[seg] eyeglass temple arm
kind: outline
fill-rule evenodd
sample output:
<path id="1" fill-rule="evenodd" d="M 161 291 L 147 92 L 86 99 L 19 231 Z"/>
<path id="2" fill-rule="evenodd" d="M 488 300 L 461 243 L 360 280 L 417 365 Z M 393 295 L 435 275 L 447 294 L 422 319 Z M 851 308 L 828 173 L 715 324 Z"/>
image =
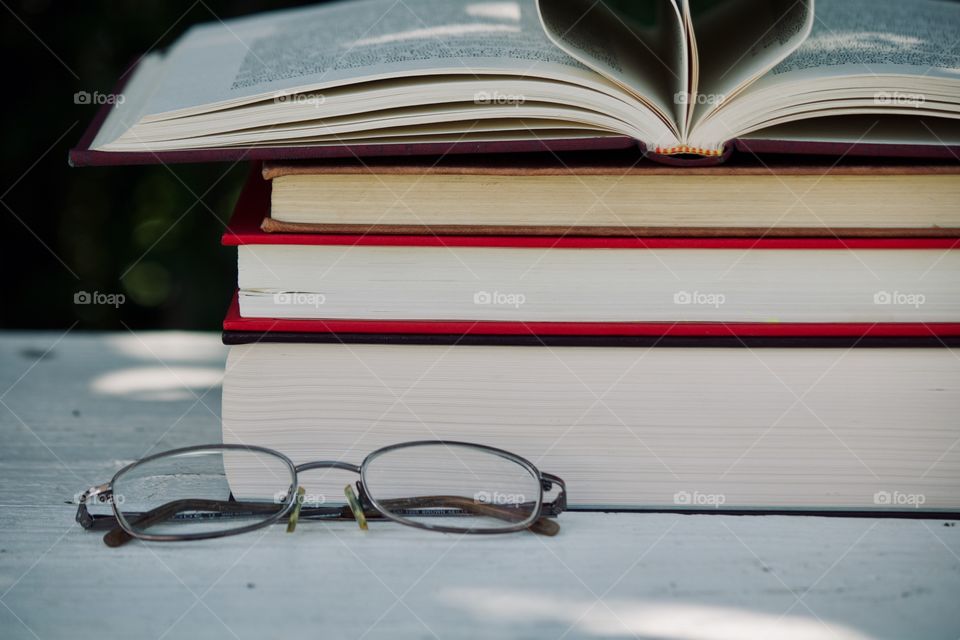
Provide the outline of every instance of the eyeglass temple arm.
<path id="1" fill-rule="evenodd" d="M 170 519 L 185 511 L 200 510 L 222 514 L 269 513 L 276 511 L 278 505 L 272 504 L 235 502 L 198 499 L 183 499 L 169 502 L 141 514 L 130 514 L 137 519 L 131 523 L 139 529 L 145 529 Z M 383 504 L 393 509 L 432 507 L 450 507 L 477 514 L 509 521 L 519 521 L 526 517 L 523 512 L 501 506 L 479 503 L 457 496 L 426 496 L 415 498 L 390 500 Z M 104 535 L 103 542 L 110 547 L 118 547 L 131 541 L 134 537 L 122 528 L 113 516 L 92 516 L 86 510 L 85 505 L 80 505 L 87 515 L 86 524 L 81 523 L 84 528 L 101 528 L 112 525 L 111 529 Z M 347 518 L 353 518 L 347 507 L 331 507 L 306 509 L 300 512 L 303 517 L 326 515 Z M 553 537 L 559 530 L 559 526 L 549 519 L 540 518 L 530 526 L 531 531 Z M 378 512 L 371 510 L 370 517 L 381 516 Z"/>
<path id="2" fill-rule="evenodd" d="M 525 519 L 523 512 L 507 507 L 478 502 L 459 496 L 425 496 L 416 498 L 396 499 L 381 502 L 384 506 L 388 505 L 392 508 L 445 507 L 454 507 L 468 512 L 509 521 L 519 521 Z M 557 516 L 566 509 L 566 491 L 565 482 L 558 476 L 541 472 L 541 484 L 543 491 L 552 491 L 555 484 L 558 489 L 558 495 L 552 502 L 542 504 L 541 517 L 529 527 L 532 532 L 550 536 L 556 535 L 559 531 L 559 525 L 544 516 Z M 369 500 L 361 483 L 358 483 L 363 501 L 369 504 Z"/>
<path id="3" fill-rule="evenodd" d="M 410 498 L 400 498 L 381 501 L 380 504 L 392 510 L 398 510 L 424 508 L 453 508 L 477 515 L 496 518 L 501 520 L 517 522 L 524 520 L 530 515 L 526 512 L 513 508 L 477 502 L 468 498 L 457 496 L 445 495 L 447 496 L 421 496 Z M 529 527 L 532 532 L 550 536 L 556 535 L 559 531 L 559 524 L 542 516 Z"/>
<path id="4" fill-rule="evenodd" d="M 249 503 L 199 499 L 182 499 L 169 502 L 159 506 L 138 516 L 131 524 L 140 529 L 145 529 L 170 519 L 185 511 L 199 510 L 223 514 L 248 514 L 255 515 L 265 513 L 269 514 L 276 513 L 280 506 L 272 503 Z M 134 537 L 118 526 L 104 535 L 104 541 L 108 546 L 115 547 L 130 541 Z"/>
<path id="5" fill-rule="evenodd" d="M 401 498 L 381 501 L 380 504 L 403 508 L 410 508 L 434 506 L 451 506 L 482 515 L 486 515 L 507 520 L 522 520 L 525 516 L 513 509 L 492 504 L 479 502 L 458 496 L 422 496 L 413 498 Z M 567 506 L 565 482 L 559 477 L 553 474 L 541 473 L 541 484 L 543 491 L 552 491 L 555 484 L 558 489 L 558 495 L 552 502 L 542 504 L 541 516 L 556 516 L 565 511 Z M 357 482 L 361 501 L 365 508 L 373 507 L 362 482 Z M 450 504 L 441 504 L 436 501 L 448 500 Z M 412 501 L 423 501 L 418 504 L 404 504 Z"/>
<path id="6" fill-rule="evenodd" d="M 139 528 L 146 528 L 173 518 L 181 512 L 199 510 L 224 514 L 271 514 L 277 511 L 278 504 L 252 503 L 198 499 L 183 499 L 166 503 L 144 513 L 129 515 L 136 519 L 131 523 Z M 110 530 L 104 537 L 105 545 L 113 547 L 120 546 L 132 540 L 133 536 L 120 527 L 115 516 L 91 515 L 82 502 L 76 518 L 85 529 L 101 529 L 110 526 Z M 352 515 L 343 513 L 343 509 L 338 507 L 304 509 L 301 513 L 304 517 L 324 515 L 329 516 L 352 517 Z"/>

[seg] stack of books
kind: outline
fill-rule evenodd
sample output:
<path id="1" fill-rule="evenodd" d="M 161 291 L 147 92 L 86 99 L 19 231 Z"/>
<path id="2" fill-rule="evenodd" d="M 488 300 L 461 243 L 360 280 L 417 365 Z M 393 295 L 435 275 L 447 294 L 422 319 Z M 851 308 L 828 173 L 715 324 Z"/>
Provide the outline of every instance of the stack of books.
<path id="1" fill-rule="evenodd" d="M 407 2 L 415 20 L 387 2 L 370 0 L 274 14 L 194 29 L 164 55 L 147 57 L 129 76 L 129 99 L 106 109 L 71 157 L 75 164 L 256 159 L 222 243 L 238 250 L 238 290 L 222 326 L 230 348 L 223 391 L 223 441 L 272 447 L 300 462 L 322 459 L 358 460 L 380 446 L 422 438 L 472 441 L 513 451 L 566 479 L 571 508 L 658 510 L 960 512 L 960 192 L 960 61 L 925 46 L 960 30 L 960 7 L 933 1 L 822 0 L 813 2 L 717 3 L 698 9 L 671 3 L 652 13 L 576 2 Z M 308 493 L 337 495 L 341 479 L 303 477 Z"/>
<path id="2" fill-rule="evenodd" d="M 536 201 L 555 199 L 560 174 L 573 183 L 595 176 L 620 175 L 620 191 L 640 193 L 666 183 L 699 207 L 709 207 L 709 183 L 730 191 L 724 205 L 756 226 L 765 213 L 755 203 L 776 189 L 748 185 L 760 176 L 747 167 L 689 171 L 645 165 L 601 173 L 539 159 L 539 167 L 456 163 L 266 164 L 251 175 L 223 241 L 238 250 L 238 293 L 223 325 L 230 349 L 223 399 L 223 440 L 276 447 L 298 462 L 314 459 L 356 459 L 381 446 L 411 439 L 471 440 L 515 451 L 566 478 L 573 508 L 708 508 L 761 509 L 877 508 L 878 492 L 925 496 L 925 508 L 958 508 L 957 459 L 946 452 L 960 436 L 957 415 L 960 381 L 957 353 L 943 347 L 960 336 L 960 252 L 941 226 L 915 221 L 918 210 L 888 220 L 895 237 L 867 215 L 931 178 L 945 190 L 930 196 L 954 232 L 959 228 L 960 168 L 885 167 L 886 179 L 872 196 L 851 177 L 872 183 L 871 166 L 842 169 L 822 181 L 847 183 L 862 202 L 845 216 L 862 216 L 857 229 L 805 225 L 806 237 L 750 237 L 726 217 L 720 226 L 681 227 L 669 212 L 660 212 L 673 237 L 624 235 L 616 225 L 593 229 L 594 235 L 555 235 L 554 208 L 537 213 Z M 796 167 L 765 176 L 789 182 L 824 170 Z M 400 176 L 391 186 L 414 201 L 386 202 L 382 180 Z M 499 212 L 518 206 L 513 226 Z M 825 209 L 850 196 L 840 189 Z M 407 222 L 427 209 L 415 230 Z M 326 496 L 336 487 L 309 487 Z"/>

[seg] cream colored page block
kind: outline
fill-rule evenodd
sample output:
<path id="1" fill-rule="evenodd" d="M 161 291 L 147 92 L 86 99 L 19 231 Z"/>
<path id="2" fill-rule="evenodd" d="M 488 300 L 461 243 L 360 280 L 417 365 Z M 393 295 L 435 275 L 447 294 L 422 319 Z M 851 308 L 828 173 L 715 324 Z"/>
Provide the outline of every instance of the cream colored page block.
<path id="1" fill-rule="evenodd" d="M 508 449 L 566 480 L 572 505 L 677 505 L 674 495 L 722 495 L 725 507 L 776 507 L 879 508 L 874 495 L 922 495 L 927 508 L 956 508 L 960 502 L 960 453 L 952 446 L 960 436 L 960 369 L 956 350 L 670 349 L 312 345 L 244 345 L 231 349 L 224 388 L 224 441 L 276 446 L 299 462 L 315 459 L 341 459 L 359 464 L 365 454 L 385 444 L 420 439 L 464 439 Z M 338 497 L 350 475 L 305 476 L 301 481 L 312 491 Z M 258 480 L 254 469 L 243 469 L 230 478 L 240 485 Z"/>
<path id="2" fill-rule="evenodd" d="M 960 227 L 960 175 L 889 176 L 885 175 L 770 175 L 673 176 L 561 175 L 557 176 L 403 175 L 341 175 L 283 176 L 273 179 L 272 217 L 279 221 L 338 224 L 439 225 L 443 224 L 674 227 L 895 227 L 912 226 Z"/>

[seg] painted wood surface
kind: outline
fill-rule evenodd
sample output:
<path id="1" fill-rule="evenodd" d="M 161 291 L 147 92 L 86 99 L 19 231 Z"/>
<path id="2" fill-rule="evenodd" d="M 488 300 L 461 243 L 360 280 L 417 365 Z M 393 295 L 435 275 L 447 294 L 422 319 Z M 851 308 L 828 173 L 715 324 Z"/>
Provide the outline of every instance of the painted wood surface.
<path id="1" fill-rule="evenodd" d="M 379 522 L 363 533 L 351 523 L 304 523 L 290 536 L 280 527 L 223 540 L 174 544 L 135 544 L 112 550 L 74 523 L 73 495 L 90 485 L 105 481 L 122 465 L 150 452 L 219 440 L 220 382 L 225 353 L 216 334 L 162 333 L 5 333 L 0 344 L 0 638 L 446 638 L 450 637 L 723 639 L 730 638 L 960 638 L 960 526 L 940 520 L 902 520 L 613 514 L 564 514 L 559 537 L 443 535 Z"/>

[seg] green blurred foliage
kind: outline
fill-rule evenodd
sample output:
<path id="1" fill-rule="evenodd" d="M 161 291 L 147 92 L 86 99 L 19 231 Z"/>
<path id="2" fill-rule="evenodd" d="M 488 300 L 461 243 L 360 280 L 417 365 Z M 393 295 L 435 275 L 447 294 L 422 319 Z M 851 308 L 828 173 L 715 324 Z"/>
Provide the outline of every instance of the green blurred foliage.
<path id="1" fill-rule="evenodd" d="M 62 328 L 105 329 L 144 328 L 217 329 L 235 285 L 235 249 L 220 246 L 219 240 L 249 166 L 223 164 L 90 168 L 68 168 L 66 157 L 96 113 L 96 105 L 75 105 L 74 94 L 79 91 L 109 93 L 128 65 L 146 51 L 165 48 L 193 24 L 307 3 L 254 0 L 181 2 L 154 0 L 81 2 L 28 0 L 4 3 L 0 42 L 7 62 L 3 106 L 0 262 L 4 277 L 0 308 L 0 328 Z M 74 296 L 81 291 L 124 295 L 125 303 L 119 306 L 74 304 Z"/>

